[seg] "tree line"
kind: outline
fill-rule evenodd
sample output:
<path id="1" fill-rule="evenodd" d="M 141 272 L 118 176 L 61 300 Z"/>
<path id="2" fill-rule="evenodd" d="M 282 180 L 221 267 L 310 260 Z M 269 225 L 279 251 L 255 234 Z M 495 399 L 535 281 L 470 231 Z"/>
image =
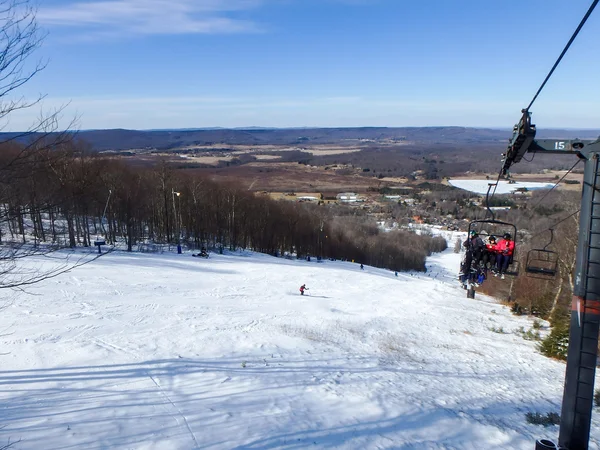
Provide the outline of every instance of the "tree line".
<path id="1" fill-rule="evenodd" d="M 152 167 L 136 167 L 121 159 L 97 155 L 73 138 L 50 142 L 41 141 L 34 145 L 23 146 L 13 142 L 0 145 L 0 216 L 4 226 L 0 227 L 0 242 L 43 244 L 53 244 L 60 247 L 92 246 L 99 234 L 109 243 L 125 242 L 128 252 L 147 242 L 180 244 L 190 249 L 206 247 L 216 250 L 251 249 L 263 253 L 353 260 L 362 263 L 394 270 L 425 270 L 425 258 L 433 252 L 442 250 L 447 246 L 444 239 L 431 236 L 418 236 L 408 231 L 383 232 L 371 220 L 353 208 L 272 200 L 268 195 L 258 195 L 231 184 L 223 183 L 176 169 L 164 160 Z"/>

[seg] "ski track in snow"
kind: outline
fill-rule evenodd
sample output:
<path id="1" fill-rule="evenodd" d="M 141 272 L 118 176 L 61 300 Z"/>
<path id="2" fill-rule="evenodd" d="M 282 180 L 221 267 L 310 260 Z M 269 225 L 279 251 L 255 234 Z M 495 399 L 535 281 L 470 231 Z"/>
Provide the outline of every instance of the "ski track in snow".
<path id="1" fill-rule="evenodd" d="M 317 448 L 370 449 L 532 449 L 537 438 L 558 439 L 558 426 L 540 427 L 526 423 L 525 412 L 560 412 L 565 365 L 538 354 L 535 342 L 525 341 L 517 331 L 531 328 L 532 319 L 512 316 L 507 308 L 484 296 L 469 301 L 455 278 L 460 256 L 450 250 L 427 259 L 428 273 L 395 273 L 347 262 L 292 261 L 253 253 L 218 255 L 199 261 L 188 254 L 131 254 L 115 252 L 91 264 L 28 288 L 30 294 L 16 292 L 0 318 L 0 374 L 0 444 L 20 439 L 17 449 L 290 449 Z M 590 449 L 599 449 L 598 421 L 594 416 Z M 297 288 L 305 282 L 310 290 L 301 297 Z M 455 236 L 447 235 L 452 248 Z M 31 265 L 44 264 L 31 258 Z"/>

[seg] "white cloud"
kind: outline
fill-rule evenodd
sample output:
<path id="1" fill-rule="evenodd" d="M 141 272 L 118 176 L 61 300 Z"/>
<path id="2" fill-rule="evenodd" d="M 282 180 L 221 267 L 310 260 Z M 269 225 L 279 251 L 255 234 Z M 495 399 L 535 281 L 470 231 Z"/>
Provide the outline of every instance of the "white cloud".
<path id="1" fill-rule="evenodd" d="M 233 33 L 257 31 L 259 27 L 256 23 L 231 17 L 232 13 L 257 7 L 262 0 L 113 0 L 71 3 L 59 6 L 40 8 L 36 17 L 40 22 L 52 26 L 92 29 L 94 31 L 142 34 L 179 34 L 202 33 Z"/>

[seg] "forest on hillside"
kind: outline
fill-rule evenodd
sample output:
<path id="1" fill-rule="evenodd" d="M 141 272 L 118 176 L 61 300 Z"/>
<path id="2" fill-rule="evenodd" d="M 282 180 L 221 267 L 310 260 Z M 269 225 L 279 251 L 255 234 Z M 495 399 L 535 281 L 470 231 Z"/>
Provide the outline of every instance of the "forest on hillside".
<path id="1" fill-rule="evenodd" d="M 394 270 L 425 270 L 425 257 L 446 247 L 445 239 L 426 235 L 418 236 L 408 231 L 383 232 L 367 218 L 339 207 L 279 201 L 244 190 L 232 184 L 222 184 L 198 175 L 175 169 L 165 162 L 149 168 L 130 165 L 122 159 L 99 156 L 67 138 L 59 141 L 39 141 L 34 145 L 25 147 L 17 143 L 5 143 L 0 152 L 1 237 L 3 243 L 26 245 L 51 244 L 58 247 L 92 246 L 96 235 L 103 235 L 109 243 L 124 242 L 130 252 L 145 243 L 180 243 L 191 250 L 206 247 L 218 251 L 225 249 L 252 249 L 264 253 L 305 257 L 345 259 Z"/>

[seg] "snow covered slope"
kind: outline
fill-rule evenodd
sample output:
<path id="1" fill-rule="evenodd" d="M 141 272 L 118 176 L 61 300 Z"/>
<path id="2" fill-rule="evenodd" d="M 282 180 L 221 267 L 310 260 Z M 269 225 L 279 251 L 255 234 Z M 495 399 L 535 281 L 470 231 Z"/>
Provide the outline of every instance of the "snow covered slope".
<path id="1" fill-rule="evenodd" d="M 533 182 L 516 182 L 511 184 L 506 181 L 500 180 L 496 189 L 495 194 L 508 194 L 513 192 L 520 188 L 524 188 L 530 190 L 551 189 L 554 185 L 553 183 Z M 490 183 L 495 183 L 497 180 L 481 180 L 451 179 L 447 182 L 454 187 L 480 194 L 486 194 Z"/>
<path id="2" fill-rule="evenodd" d="M 275 448 L 420 449 L 533 449 L 535 438 L 557 439 L 558 429 L 527 424 L 525 412 L 560 412 L 565 365 L 537 354 L 534 343 L 519 337 L 518 328 L 530 329 L 531 319 L 512 316 L 507 309 L 482 296 L 470 301 L 454 279 L 460 257 L 449 250 L 428 260 L 428 274 L 400 274 L 344 262 L 291 261 L 258 254 L 212 255 L 208 260 L 173 254 L 153 255 L 116 252 L 74 271 L 14 294 L 0 315 L 0 426 L 0 444 L 19 439 L 16 449 L 271 449 Z M 594 418 L 592 450 L 599 448 L 598 420 Z M 298 287 L 306 282 L 309 295 L 299 296 Z M 42 259 L 29 264 L 46 264 Z"/>

